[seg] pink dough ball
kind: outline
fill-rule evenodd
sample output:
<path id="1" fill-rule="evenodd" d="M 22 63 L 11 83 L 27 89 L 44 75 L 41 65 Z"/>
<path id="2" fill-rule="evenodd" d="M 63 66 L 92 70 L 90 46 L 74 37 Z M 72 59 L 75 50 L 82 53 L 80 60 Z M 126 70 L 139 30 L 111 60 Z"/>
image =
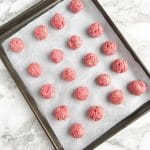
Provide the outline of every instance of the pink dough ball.
<path id="1" fill-rule="evenodd" d="M 106 86 L 110 85 L 111 81 L 110 76 L 107 74 L 103 74 L 99 75 L 96 79 L 96 83 L 100 86 Z"/>
<path id="2" fill-rule="evenodd" d="M 123 103 L 124 99 L 124 93 L 120 90 L 115 90 L 111 92 L 108 97 L 109 101 L 113 104 L 118 105 Z"/>
<path id="3" fill-rule="evenodd" d="M 56 107 L 54 111 L 54 115 L 57 120 L 65 120 L 70 117 L 69 108 L 69 107 L 65 105 L 61 105 L 61 106 Z"/>
<path id="4" fill-rule="evenodd" d="M 70 49 L 71 48 L 73 50 L 75 50 L 81 47 L 82 45 L 82 41 L 80 37 L 81 36 L 74 35 L 73 36 L 72 35 L 68 41 L 68 45 Z"/>
<path id="5" fill-rule="evenodd" d="M 47 38 L 48 36 L 48 29 L 46 25 L 41 25 L 39 26 L 35 29 L 33 35 L 34 33 L 35 38 L 39 40 L 43 40 Z"/>
<path id="6" fill-rule="evenodd" d="M 84 10 L 84 3 L 80 0 L 71 0 L 70 4 L 69 5 L 70 12 L 71 10 L 73 13 L 77 13 L 81 11 L 83 8 Z"/>
<path id="7" fill-rule="evenodd" d="M 91 24 L 88 29 L 88 33 L 91 37 L 95 38 L 96 37 L 100 37 L 103 33 L 104 32 L 103 28 L 100 23 L 96 22 L 96 23 Z"/>
<path id="8" fill-rule="evenodd" d="M 59 29 L 60 29 L 64 28 L 65 24 L 66 24 L 65 19 L 61 13 L 57 13 L 52 17 L 51 21 L 51 25 L 52 24 L 54 28 Z"/>
<path id="9" fill-rule="evenodd" d="M 102 46 L 101 51 L 102 49 L 102 52 L 106 55 L 112 55 L 116 53 L 117 51 L 117 44 L 113 41 L 106 41 Z"/>
<path id="10" fill-rule="evenodd" d="M 65 68 L 63 72 L 61 74 L 62 79 L 66 81 L 70 82 L 76 79 L 76 71 L 74 69 L 70 68 Z"/>
<path id="11" fill-rule="evenodd" d="M 70 135 L 74 138 L 82 138 L 84 136 L 85 132 L 84 127 L 83 128 L 82 124 L 78 123 L 74 123 L 70 128 Z"/>
<path id="12" fill-rule="evenodd" d="M 58 49 L 55 49 L 51 51 L 50 56 L 50 60 L 54 62 L 55 63 L 59 63 L 64 59 L 64 55 L 63 51 Z"/>
<path id="13" fill-rule="evenodd" d="M 22 39 L 18 38 L 12 38 L 9 44 L 10 48 L 12 51 L 17 53 L 22 51 L 24 49 L 25 45 Z"/>
<path id="14" fill-rule="evenodd" d="M 54 97 L 55 95 L 55 89 L 54 85 L 50 84 L 46 84 L 42 86 L 40 90 L 40 95 L 45 99 L 50 99 Z"/>
<path id="15" fill-rule="evenodd" d="M 89 108 L 88 113 L 88 117 L 93 120 L 96 121 L 97 121 L 101 120 L 104 116 L 104 111 L 102 107 L 100 106 L 93 106 Z"/>
<path id="16" fill-rule="evenodd" d="M 97 65 L 99 62 L 99 58 L 97 54 L 93 53 L 88 53 L 84 56 L 83 61 L 84 65 L 88 67 L 92 67 Z"/>
<path id="17" fill-rule="evenodd" d="M 73 93 L 74 98 L 78 99 L 76 100 L 84 101 L 88 99 L 89 95 L 89 89 L 86 87 L 81 86 L 77 88 L 76 88 Z"/>
<path id="18" fill-rule="evenodd" d="M 40 65 L 41 64 L 36 63 L 32 63 L 28 66 L 27 70 L 30 76 L 31 75 L 33 77 L 39 77 L 42 73 L 42 69 Z"/>
<path id="19" fill-rule="evenodd" d="M 127 71 L 128 69 L 128 65 L 127 61 L 120 59 L 115 59 L 117 60 L 113 61 L 111 67 L 113 71 L 119 73 L 123 73 Z"/>
<path id="20" fill-rule="evenodd" d="M 134 95 L 138 96 L 144 93 L 145 91 L 146 93 L 147 88 L 145 83 L 143 82 L 145 81 L 137 80 L 133 80 L 135 81 L 130 82 L 128 86 L 128 90 Z"/>

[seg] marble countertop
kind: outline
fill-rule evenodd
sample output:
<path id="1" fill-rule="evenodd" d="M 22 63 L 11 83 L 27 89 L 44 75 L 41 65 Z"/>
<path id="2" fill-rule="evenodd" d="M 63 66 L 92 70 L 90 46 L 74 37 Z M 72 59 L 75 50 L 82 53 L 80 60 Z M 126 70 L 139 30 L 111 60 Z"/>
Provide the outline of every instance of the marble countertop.
<path id="1" fill-rule="evenodd" d="M 33 114 L 21 95 L 1 61 L 0 62 L 0 150 L 47 150 L 52 149 L 51 145 L 48 139 L 35 118 Z M 128 0 L 124 1 L 120 0 L 99 0 L 118 27 L 127 39 L 137 54 L 150 71 L 150 58 L 149 60 L 150 52 L 150 31 L 149 33 L 150 25 L 150 10 L 149 8 L 150 4 L 150 0 Z M 148 113 L 142 117 L 125 129 L 120 132 L 104 143 L 97 148 L 97 150 L 147 150 L 150 145 L 149 138 L 150 140 L 150 113 Z M 40 0 L 0 0 L 0 25 L 4 24 L 7 21 L 29 7 Z"/>

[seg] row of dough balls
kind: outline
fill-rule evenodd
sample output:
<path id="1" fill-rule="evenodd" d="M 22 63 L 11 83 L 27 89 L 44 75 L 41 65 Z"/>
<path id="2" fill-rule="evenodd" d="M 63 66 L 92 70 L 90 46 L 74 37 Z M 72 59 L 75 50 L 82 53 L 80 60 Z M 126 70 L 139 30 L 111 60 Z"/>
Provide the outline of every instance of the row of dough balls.
<path id="1" fill-rule="evenodd" d="M 145 92 L 146 92 L 147 88 L 145 83 L 143 81 L 139 80 L 133 80 L 135 81 L 131 81 L 128 85 L 128 89 L 130 93 L 136 96 L 139 96 Z M 74 99 L 81 101 L 87 101 L 91 92 L 87 86 L 80 86 L 73 90 L 72 94 Z M 117 90 L 114 90 L 108 94 L 108 100 L 112 103 L 118 105 L 122 103 L 123 103 L 125 96 L 123 91 L 119 89 L 115 89 Z M 55 88 L 53 84 L 45 84 L 41 87 L 40 91 L 40 95 L 45 99 L 52 99 L 55 95 Z M 98 82 L 100 82 L 104 85 L 101 86 L 109 86 L 102 83 L 106 83 L 105 76 L 108 77 L 107 75 L 103 74 L 99 76 L 98 77 Z M 101 80 L 102 78 L 102 82 Z"/>

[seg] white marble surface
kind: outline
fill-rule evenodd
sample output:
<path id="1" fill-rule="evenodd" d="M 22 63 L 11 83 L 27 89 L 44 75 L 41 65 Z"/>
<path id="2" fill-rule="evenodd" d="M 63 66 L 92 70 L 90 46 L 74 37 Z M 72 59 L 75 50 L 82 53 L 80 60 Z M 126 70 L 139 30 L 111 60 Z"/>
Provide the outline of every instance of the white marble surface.
<path id="1" fill-rule="evenodd" d="M 43 132 L 40 126 L 37 122 L 34 116 L 21 95 L 16 86 L 10 77 L 6 69 L 0 61 L 0 150 L 47 150 L 52 149 L 48 140 L 46 136 Z M 149 8 L 150 4 L 150 0 L 128 0 L 124 1 L 120 0 L 100 0 L 104 7 L 127 39 L 138 55 L 145 64 L 149 70 L 150 60 L 149 58 L 150 54 L 150 31 L 149 33 L 150 25 L 150 10 Z M 97 150 L 147 150 L 150 145 L 149 138 L 150 140 L 150 113 L 148 113 L 128 127 L 107 141 L 97 148 Z M 0 0 L 0 26 L 5 22 L 36 2 L 39 0 Z"/>

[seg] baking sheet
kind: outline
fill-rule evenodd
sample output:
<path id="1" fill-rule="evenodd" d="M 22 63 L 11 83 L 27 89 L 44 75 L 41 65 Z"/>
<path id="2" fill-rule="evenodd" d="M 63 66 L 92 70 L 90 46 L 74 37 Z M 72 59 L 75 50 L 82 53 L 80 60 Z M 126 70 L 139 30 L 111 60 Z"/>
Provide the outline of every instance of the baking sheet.
<path id="1" fill-rule="evenodd" d="M 5 51 L 8 57 L 11 61 L 14 67 L 29 90 L 31 95 L 34 97 L 41 111 L 44 115 L 55 132 L 58 138 L 65 149 L 79 150 L 85 147 L 101 135 L 144 103 L 149 100 L 150 96 L 149 92 L 139 97 L 132 96 L 126 89 L 126 86 L 129 81 L 136 79 L 142 79 L 147 83 L 149 91 L 149 80 L 143 71 L 130 55 L 128 51 L 120 41 L 107 22 L 97 9 L 91 0 L 84 0 L 85 6 L 85 10 L 78 14 L 72 14 L 67 10 L 68 1 L 66 0 L 59 4 L 40 17 L 30 23 L 4 42 L 3 45 Z M 52 112 L 55 107 L 62 104 L 65 104 L 69 106 L 71 111 L 71 117 L 69 120 L 62 122 L 56 121 L 53 117 Z M 86 116 L 86 110 L 93 105 L 102 105 L 105 110 L 105 117 L 102 121 L 96 122 L 89 120 Z M 107 94 L 114 89 L 123 89 L 126 95 L 125 103 L 119 106 L 115 106 L 107 102 Z M 73 99 L 71 95 L 73 89 L 81 85 L 85 85 L 89 87 L 91 91 L 91 94 L 88 101 L 84 102 L 79 102 Z M 49 82 L 54 84 L 56 88 L 56 95 L 54 99 L 49 101 L 45 101 L 38 95 L 39 89 L 44 83 L 49 83 Z M 118 47 L 118 54 L 108 57 L 101 54 L 99 50 L 102 43 L 109 39 L 116 40 Z M 83 124 L 86 131 L 86 137 L 77 140 L 72 138 L 68 135 L 68 127 L 75 122 L 79 122 Z M 110 67 L 111 62 L 117 58 L 122 58 L 127 60 L 129 64 L 129 69 L 128 73 L 118 74 L 111 72 Z M 66 17 L 67 25 L 62 31 L 58 31 L 52 28 L 49 24 L 50 18 L 57 12 L 61 12 Z M 102 37 L 94 39 L 87 37 L 86 30 L 89 25 L 96 21 L 102 22 L 101 23 L 104 28 L 105 33 Z M 82 65 L 81 60 L 83 55 L 88 52 L 96 52 L 100 57 L 100 61 L 99 65 L 93 68 L 87 68 Z M 8 44 L 11 37 L 19 37 L 23 39 L 26 44 L 26 50 L 16 55 L 10 51 Z M 59 76 L 61 71 L 67 67 L 72 67 L 76 69 L 78 73 L 78 77 L 75 82 L 67 83 L 61 80 Z M 43 41 L 37 41 L 32 35 L 34 28 L 41 24 L 46 24 L 49 28 L 49 38 Z M 39 62 L 43 67 L 43 75 L 37 79 L 28 76 L 26 69 L 29 64 L 35 61 Z M 56 65 L 49 61 L 48 56 L 49 52 L 54 48 L 59 48 L 63 50 L 65 54 L 65 60 L 60 64 Z M 73 51 L 68 48 L 66 44 L 67 39 L 74 34 L 76 34 L 81 36 L 84 42 L 83 47 L 76 51 Z M 93 80 L 99 73 L 108 73 L 112 78 L 112 83 L 110 87 L 105 88 L 101 88 L 96 85 Z"/>

